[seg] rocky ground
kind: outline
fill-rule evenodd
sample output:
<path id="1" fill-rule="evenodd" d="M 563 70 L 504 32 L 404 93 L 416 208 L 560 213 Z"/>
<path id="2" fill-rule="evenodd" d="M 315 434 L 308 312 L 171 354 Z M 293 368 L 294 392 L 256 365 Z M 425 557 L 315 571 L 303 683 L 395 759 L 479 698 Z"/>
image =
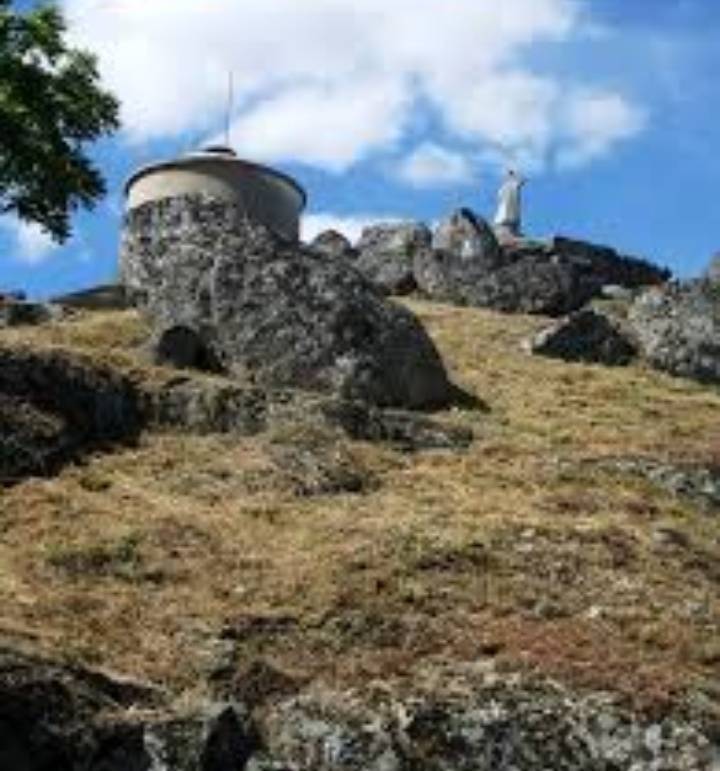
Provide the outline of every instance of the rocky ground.
<path id="1" fill-rule="evenodd" d="M 0 769 L 102 769 L 489 769 L 716 770 L 720 727 L 720 484 L 720 395 L 718 388 L 659 373 L 636 361 L 618 369 L 528 355 L 522 344 L 549 325 L 549 319 L 412 300 L 406 303 L 428 330 L 462 399 L 431 415 L 367 406 L 326 395 L 316 397 L 149 363 L 146 327 L 134 311 L 84 313 L 0 332 L 4 485 L 0 494 Z"/>

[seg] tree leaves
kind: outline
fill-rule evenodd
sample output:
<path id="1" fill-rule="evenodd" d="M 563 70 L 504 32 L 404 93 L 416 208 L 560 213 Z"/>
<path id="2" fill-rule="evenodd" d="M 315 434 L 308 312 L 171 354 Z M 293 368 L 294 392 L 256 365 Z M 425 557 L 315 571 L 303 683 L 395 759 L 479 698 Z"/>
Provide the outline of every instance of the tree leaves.
<path id="1" fill-rule="evenodd" d="M 24 14 L 11 11 L 9 0 L 0 0 L 0 212 L 14 211 L 20 218 L 40 224 L 58 241 L 66 240 L 70 232 L 70 214 L 79 207 L 91 208 L 96 200 L 105 193 L 105 184 L 99 171 L 86 155 L 85 144 L 113 132 L 118 126 L 118 103 L 114 96 L 100 87 L 96 58 L 88 52 L 68 48 L 64 40 L 66 29 L 64 20 L 58 8 L 49 5 Z"/>

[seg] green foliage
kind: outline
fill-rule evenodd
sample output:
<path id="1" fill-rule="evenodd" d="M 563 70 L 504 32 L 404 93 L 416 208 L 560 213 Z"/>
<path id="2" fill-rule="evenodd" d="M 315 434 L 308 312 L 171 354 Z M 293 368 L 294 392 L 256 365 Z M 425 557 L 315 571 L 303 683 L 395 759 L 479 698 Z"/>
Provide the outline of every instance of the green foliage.
<path id="1" fill-rule="evenodd" d="M 25 13 L 12 11 L 11 0 L 0 0 L 0 212 L 15 212 L 21 219 L 41 224 L 58 242 L 68 238 L 70 213 L 79 207 L 91 208 L 96 200 L 106 192 L 103 177 L 85 153 L 86 143 L 110 133 L 118 127 L 118 103 L 115 97 L 101 88 L 95 58 L 91 53 L 68 47 L 65 40 L 66 26 L 60 10 L 54 6 L 44 6 Z"/>

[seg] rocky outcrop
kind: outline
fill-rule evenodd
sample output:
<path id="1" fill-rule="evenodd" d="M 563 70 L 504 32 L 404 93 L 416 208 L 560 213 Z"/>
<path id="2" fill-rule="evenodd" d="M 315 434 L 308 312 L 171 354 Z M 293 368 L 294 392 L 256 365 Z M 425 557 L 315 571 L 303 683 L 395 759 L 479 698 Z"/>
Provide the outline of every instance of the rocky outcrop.
<path id="1" fill-rule="evenodd" d="M 720 383 L 720 291 L 717 283 L 703 279 L 672 283 L 664 287 L 650 290 L 639 297 L 631 307 L 628 318 L 631 326 L 639 341 L 644 356 L 653 367 L 676 375 L 683 376 L 707 383 Z"/>
<path id="2" fill-rule="evenodd" d="M 611 769 L 643 771 L 666 768 L 676 771 L 711 771 L 716 752 L 708 735 L 697 726 L 680 720 L 667 719 L 655 722 L 629 712 L 607 694 L 577 695 L 557 684 L 503 675 L 478 667 L 447 667 L 419 673 L 414 687 L 391 682 L 374 694 L 312 690 L 276 705 L 266 716 L 262 728 L 267 744 L 248 764 L 248 771 L 267 771 L 277 767 L 308 771 L 397 771 L 408 768 L 418 771 L 494 771 L 507 768 L 515 771 Z"/>
<path id="3" fill-rule="evenodd" d="M 81 357 L 69 357 L 59 351 L 37 352 L 25 349 L 0 348 L 0 483 L 12 481 L 28 474 L 42 474 L 51 472 L 66 461 L 100 444 L 130 439 L 137 435 L 143 422 L 137 391 L 129 380 L 108 368 L 96 365 Z"/>
<path id="4" fill-rule="evenodd" d="M 3 771 L 86 771 L 229 771 L 243 767 L 260 745 L 245 711 L 240 705 L 205 703 L 183 713 L 174 713 L 164 705 L 165 695 L 151 687 L 77 667 L 64 667 L 43 659 L 3 649 L 0 653 L 0 760 Z M 144 710 L 144 718 L 132 716 L 136 710 Z"/>
<path id="5" fill-rule="evenodd" d="M 638 355 L 637 347 L 626 332 L 621 329 L 617 323 L 606 316 L 591 309 L 585 309 L 576 312 L 538 333 L 526 346 L 530 353 L 570 361 L 604 364 L 610 366 L 627 365 Z"/>
<path id="6" fill-rule="evenodd" d="M 503 258 L 496 236 L 488 224 L 468 209 L 463 208 L 456 211 L 438 225 L 433 235 L 432 242 L 432 248 L 436 251 L 455 255 L 466 261 L 482 265 L 487 272 L 491 271 L 502 266 Z"/>
<path id="7" fill-rule="evenodd" d="M 593 298 L 603 296 L 606 285 L 620 286 L 627 289 L 661 283 L 669 277 L 668 273 L 644 261 L 619 255 L 611 249 L 582 242 L 556 237 L 548 242 L 516 241 L 503 246 L 504 265 L 474 287 L 471 304 L 509 312 L 534 313 L 555 316 L 565 315 L 581 308 Z"/>
<path id="8" fill-rule="evenodd" d="M 475 288 L 503 264 L 503 258 L 498 243 L 493 232 L 485 222 L 465 208 L 454 213 L 437 228 L 432 240 L 432 249 L 419 252 L 414 259 L 414 273 L 420 291 L 426 296 L 433 299 L 463 305 L 482 305 L 482 300 Z"/>
<path id="9" fill-rule="evenodd" d="M 627 290 L 664 282 L 670 274 L 644 261 L 619 255 L 612 249 L 556 236 L 548 242 L 514 238 L 499 244 L 493 232 L 485 222 L 467 210 L 459 210 L 439 226 L 433 239 L 433 249 L 420 252 L 415 260 L 414 274 L 421 293 L 432 299 L 462 305 L 490 308 L 505 312 L 533 313 L 556 316 L 565 315 L 581 308 L 592 298 L 603 296 L 606 286 L 613 286 Z"/>
<path id="10" fill-rule="evenodd" d="M 330 229 L 322 232 L 317 235 L 310 244 L 310 248 L 326 256 L 331 259 L 350 260 L 354 260 L 357 256 L 357 252 L 352 246 L 349 240 L 342 234 L 335 230 Z"/>
<path id="11" fill-rule="evenodd" d="M 631 712 L 609 694 L 577 694 L 555 683 L 496 673 L 483 663 L 472 666 L 433 664 L 407 678 L 345 691 L 314 684 L 289 697 L 278 694 L 253 715 L 242 702 L 190 702 L 180 713 L 170 707 L 171 696 L 152 688 L 77 667 L 64 667 L 33 657 L 3 650 L 0 654 L 0 758 L 6 771 L 248 771 L 403 771 L 494 771 L 507 768 L 517 771 L 611 769 L 641 771 L 712 771 L 719 749 L 701 716 L 668 715 L 656 720 Z"/>
<path id="12" fill-rule="evenodd" d="M 622 457 L 608 457 L 585 462 L 613 472 L 632 474 L 647 480 L 676 497 L 688 499 L 707 511 L 720 511 L 720 466 L 706 463 L 672 462 L 663 459 L 641 456 L 624 456 Z"/>
<path id="13" fill-rule="evenodd" d="M 329 427 L 352 439 L 387 443 L 405 452 L 433 449 L 464 450 L 472 440 L 471 430 L 433 420 L 413 412 L 375 407 L 365 402 L 293 390 L 265 389 L 224 378 L 156 373 L 146 380 L 113 369 L 81 355 L 60 350 L 35 351 L 21 348 L 0 347 L 0 485 L 14 483 L 28 476 L 53 474 L 63 465 L 97 449 L 135 440 L 144 428 L 161 427 L 196 433 L 225 433 L 250 437 L 283 425 Z"/>
<path id="14" fill-rule="evenodd" d="M 124 281 L 140 300 L 160 340 L 172 330 L 187 329 L 199 337 L 203 349 L 199 352 L 228 372 L 250 379 L 264 387 L 290 387 L 321 391 L 382 406 L 428 408 L 448 404 L 454 394 L 438 352 L 414 314 L 383 299 L 359 273 L 344 262 L 330 260 L 311 249 L 284 242 L 262 226 L 249 221 L 237 207 L 221 201 L 192 197 L 166 200 L 145 205 L 128 214 L 123 241 Z"/>
<path id="15" fill-rule="evenodd" d="M 412 293 L 417 287 L 414 271 L 414 261 L 417 255 L 426 252 L 430 249 L 432 234 L 424 224 L 415 222 L 381 224 L 366 228 L 357 244 L 358 258 L 355 263 L 357 269 L 384 294 L 405 295 Z"/>

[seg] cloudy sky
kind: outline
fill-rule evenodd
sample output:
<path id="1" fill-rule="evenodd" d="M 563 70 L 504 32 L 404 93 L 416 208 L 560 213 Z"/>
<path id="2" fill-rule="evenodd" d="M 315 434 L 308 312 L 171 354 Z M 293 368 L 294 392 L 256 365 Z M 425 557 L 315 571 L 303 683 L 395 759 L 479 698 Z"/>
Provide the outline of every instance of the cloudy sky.
<path id="1" fill-rule="evenodd" d="M 720 3 L 711 0 L 207 0 L 62 0 L 74 42 L 97 53 L 104 82 L 122 101 L 123 131 L 92 149 L 109 182 L 110 194 L 92 213 L 77 215 L 72 241 L 56 248 L 42 232 L 6 217 L 0 221 L 0 287 L 20 287 L 42 296 L 114 278 L 124 179 L 138 165 L 175 155 L 222 136 L 229 71 L 236 87 L 230 140 L 242 157 L 274 164 L 296 177 L 310 194 L 304 229 L 308 237 L 324 227 L 338 227 L 353 238 L 367 221 L 404 218 L 434 221 L 461 204 L 491 218 L 499 178 L 506 164 L 518 165 L 530 179 L 526 197 L 526 231 L 539 238 L 556 232 L 601 242 L 660 261 L 682 275 L 698 274 L 720 245 L 720 154 L 717 150 L 720 56 Z"/>

